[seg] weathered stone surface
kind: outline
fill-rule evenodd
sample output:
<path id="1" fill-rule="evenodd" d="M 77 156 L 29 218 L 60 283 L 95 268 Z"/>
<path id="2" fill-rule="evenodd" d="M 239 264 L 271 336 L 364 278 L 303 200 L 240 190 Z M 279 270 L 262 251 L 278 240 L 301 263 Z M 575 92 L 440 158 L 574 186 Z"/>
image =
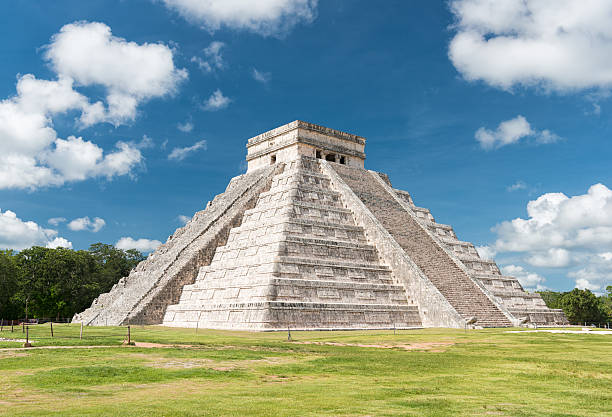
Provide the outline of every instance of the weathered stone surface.
<path id="1" fill-rule="evenodd" d="M 388 267 L 380 262 L 376 248 L 367 243 L 362 228 L 355 225 L 351 210 L 346 209 L 338 193 L 331 190 L 329 178 L 320 172 L 318 162 L 313 158 L 302 157 L 287 163 L 284 171 L 274 177 L 270 190 L 261 194 L 254 208 L 245 212 L 241 226 L 232 230 L 226 245 L 218 248 L 211 265 L 201 268 L 195 284 L 185 286 L 178 304 L 168 307 L 163 323 L 170 326 L 267 330 L 292 328 L 305 329 L 331 329 L 413 327 L 421 325 L 417 307 L 409 303 L 403 286 L 395 283 Z"/>
<path id="2" fill-rule="evenodd" d="M 239 225 L 245 210 L 253 206 L 259 194 L 267 188 L 274 173 L 283 168 L 279 165 L 262 169 L 235 178 L 231 181 L 224 193 L 217 196 L 206 209 L 197 213 L 184 227 L 180 228 L 161 246 L 131 272 L 129 276 L 121 279 L 109 293 L 102 294 L 93 302 L 91 307 L 73 318 L 73 322 L 82 322 L 88 325 L 119 325 L 128 323 L 149 324 L 157 324 L 161 322 L 167 305 L 178 302 L 183 286 L 194 281 L 199 267 L 210 263 L 217 247 L 224 244 L 231 228 Z"/>
<path id="3" fill-rule="evenodd" d="M 248 140 L 248 174 L 234 178 L 224 193 L 216 197 L 211 203 L 109 292 L 100 296 L 88 310 L 76 315 L 73 320 L 95 325 L 134 323 L 162 323 L 169 326 L 253 330 L 314 329 L 363 329 L 415 327 L 420 326 L 463 327 L 468 324 L 483 327 L 508 326 L 526 321 L 541 324 L 566 324 L 567 320 L 561 311 L 548 309 L 539 295 L 525 292 L 516 278 L 502 276 L 494 261 L 481 259 L 471 243 L 458 240 L 451 226 L 436 223 L 429 210 L 416 206 L 408 192 L 394 189 L 387 175 L 364 170 L 364 138 L 304 122 L 296 121 Z"/>

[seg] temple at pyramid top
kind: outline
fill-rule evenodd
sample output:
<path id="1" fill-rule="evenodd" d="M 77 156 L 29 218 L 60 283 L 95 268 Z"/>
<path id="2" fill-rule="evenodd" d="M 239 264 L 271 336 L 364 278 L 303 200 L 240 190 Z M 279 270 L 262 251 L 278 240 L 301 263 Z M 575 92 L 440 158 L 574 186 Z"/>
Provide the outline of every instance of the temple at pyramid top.
<path id="1" fill-rule="evenodd" d="M 280 162 L 288 162 L 303 156 L 326 160 L 354 167 L 364 168 L 365 154 L 364 150 L 366 138 L 306 122 L 297 120 L 256 136 L 248 140 L 247 149 L 248 172 Z"/>

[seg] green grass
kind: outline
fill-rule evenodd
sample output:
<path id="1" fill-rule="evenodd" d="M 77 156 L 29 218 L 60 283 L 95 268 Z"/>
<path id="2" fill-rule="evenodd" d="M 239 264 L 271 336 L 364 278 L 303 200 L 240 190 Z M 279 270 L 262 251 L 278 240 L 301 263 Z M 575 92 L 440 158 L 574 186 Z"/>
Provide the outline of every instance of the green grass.
<path id="1" fill-rule="evenodd" d="M 612 416 L 612 336 L 583 334 L 509 333 L 503 329 L 471 331 L 440 329 L 406 331 L 336 332 L 292 332 L 293 342 L 287 342 L 287 333 L 257 333 L 178 329 L 149 326 L 132 326 L 132 339 L 141 342 L 192 345 L 192 347 L 141 348 L 121 346 L 127 329 L 118 327 L 98 328 L 85 327 L 83 340 L 79 340 L 79 326 L 54 325 L 55 337 L 51 340 L 48 324 L 30 328 L 33 346 L 104 346 L 96 348 L 49 349 L 0 351 L 0 415 L 111 416 L 121 415 L 140 416 L 449 416 Z M 420 350 L 356 346 L 361 345 L 400 346 L 422 344 Z M 11 342 L 0 342 L 4 346 L 20 346 Z M 0 337 L 12 337 L 5 329 Z M 23 337 L 20 330 L 12 336 Z"/>

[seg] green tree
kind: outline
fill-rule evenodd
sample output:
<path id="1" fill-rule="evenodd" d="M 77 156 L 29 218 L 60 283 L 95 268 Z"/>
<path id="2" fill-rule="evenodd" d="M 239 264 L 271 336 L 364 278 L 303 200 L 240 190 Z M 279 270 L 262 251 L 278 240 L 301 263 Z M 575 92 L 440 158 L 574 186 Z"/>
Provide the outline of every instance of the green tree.
<path id="1" fill-rule="evenodd" d="M 547 290 L 545 291 L 538 291 L 547 306 L 552 309 L 561 309 L 562 307 L 561 303 L 561 299 L 565 293 Z"/>
<path id="2" fill-rule="evenodd" d="M 0 318 L 9 319 L 15 319 L 21 317 L 24 313 L 20 303 L 15 300 L 14 296 L 18 289 L 18 284 L 21 278 L 21 270 L 16 260 L 16 255 L 14 251 L 10 250 L 0 250 Z"/>
<path id="3" fill-rule="evenodd" d="M 600 297 L 603 312 L 606 317 L 605 318 L 606 321 L 612 321 L 612 285 L 606 287 L 606 294 Z"/>
<path id="4" fill-rule="evenodd" d="M 601 304 L 597 296 L 587 289 L 583 290 L 575 288 L 571 291 L 563 294 L 561 298 L 560 303 L 570 323 L 575 324 L 594 322 L 601 322 L 606 320 L 602 313 Z"/>
<path id="5" fill-rule="evenodd" d="M 145 258 L 139 251 L 132 249 L 126 251 L 118 249 L 111 245 L 100 243 L 90 244 L 89 252 L 96 261 L 98 268 L 96 281 L 99 285 L 99 294 L 109 291 L 113 285 L 117 283 L 120 278 L 127 276 L 134 267 Z"/>

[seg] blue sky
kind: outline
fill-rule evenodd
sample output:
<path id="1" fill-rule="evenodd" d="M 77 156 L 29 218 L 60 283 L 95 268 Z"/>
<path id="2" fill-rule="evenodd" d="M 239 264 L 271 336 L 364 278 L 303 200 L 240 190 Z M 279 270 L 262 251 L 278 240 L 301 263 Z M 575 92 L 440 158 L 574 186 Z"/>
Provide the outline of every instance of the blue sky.
<path id="1" fill-rule="evenodd" d="M 389 174 L 395 187 L 410 191 L 416 204 L 429 208 L 438 221 L 453 225 L 459 237 L 480 246 L 482 253 L 495 258 L 506 273 L 517 276 L 526 287 L 565 290 L 578 286 L 599 291 L 612 283 L 612 184 L 610 132 L 610 88 L 612 84 L 612 6 L 607 2 L 520 0 L 386 1 L 294 0 L 228 1 L 171 0 L 45 1 L 1 2 L 0 8 L 0 247 L 20 249 L 32 245 L 68 245 L 81 250 L 98 241 L 149 250 L 183 224 L 180 216 L 191 216 L 225 188 L 231 177 L 244 173 L 245 142 L 250 137 L 298 118 L 367 137 L 366 167 Z"/>

